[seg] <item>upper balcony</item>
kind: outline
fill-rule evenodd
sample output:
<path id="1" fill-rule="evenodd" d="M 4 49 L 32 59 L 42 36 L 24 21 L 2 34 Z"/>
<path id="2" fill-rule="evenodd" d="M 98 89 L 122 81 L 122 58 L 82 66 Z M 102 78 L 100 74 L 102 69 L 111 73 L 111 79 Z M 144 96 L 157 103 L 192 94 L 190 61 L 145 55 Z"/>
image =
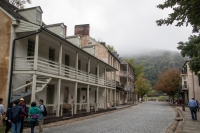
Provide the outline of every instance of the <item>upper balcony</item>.
<path id="1" fill-rule="evenodd" d="M 187 71 L 182 71 L 180 76 L 183 77 L 187 76 Z"/>
<path id="2" fill-rule="evenodd" d="M 79 81 L 86 82 L 99 85 L 110 87 L 115 87 L 115 81 L 113 80 L 109 80 L 98 76 L 81 70 L 77 70 L 76 68 L 65 65 L 64 64 L 60 65 L 59 62 L 52 61 L 41 57 L 38 57 L 38 59 L 36 59 L 37 69 L 36 71 L 48 74 L 55 76 L 61 76 L 70 80 L 74 81 L 78 80 Z M 17 73 L 17 71 L 35 71 L 34 66 L 34 58 L 33 56 L 30 56 L 26 57 L 15 57 L 14 62 L 14 72 Z"/>
<path id="3" fill-rule="evenodd" d="M 133 74 L 132 76 L 129 72 L 128 74 L 128 71 L 120 71 L 120 76 L 123 77 L 127 77 L 133 80 Z"/>
<path id="4" fill-rule="evenodd" d="M 188 91 L 189 90 L 189 86 L 186 84 L 181 86 L 181 91 Z"/>

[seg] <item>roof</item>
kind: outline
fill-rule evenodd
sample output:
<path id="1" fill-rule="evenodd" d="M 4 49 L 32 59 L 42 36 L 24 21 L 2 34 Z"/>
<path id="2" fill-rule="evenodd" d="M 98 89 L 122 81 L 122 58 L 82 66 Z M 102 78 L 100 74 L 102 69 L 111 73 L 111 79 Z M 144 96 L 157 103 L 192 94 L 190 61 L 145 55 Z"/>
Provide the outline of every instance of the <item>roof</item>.
<path id="1" fill-rule="evenodd" d="M 187 62 L 191 62 L 189 61 L 185 61 L 185 62 L 182 67 L 183 68 L 185 66 Z"/>
<path id="2" fill-rule="evenodd" d="M 20 11 L 29 10 L 37 8 L 39 8 L 41 10 L 42 14 L 43 12 L 40 6 L 36 6 L 36 7 L 27 8 L 23 9 L 18 9 L 15 11 Z"/>
<path id="3" fill-rule="evenodd" d="M 80 27 L 85 26 L 91 26 L 88 24 L 78 24 L 80 25 L 75 25 L 75 27 L 77 27 L 82 26 Z"/>
<path id="4" fill-rule="evenodd" d="M 18 8 L 4 0 L 0 0 L 0 7 L 2 8 L 13 17 L 16 19 L 27 20 L 15 11 L 16 10 L 18 10 Z"/>
<path id="5" fill-rule="evenodd" d="M 74 35 L 72 36 L 66 36 L 66 39 L 75 38 L 81 37 L 80 38 L 82 37 L 79 35 Z"/>
<path id="6" fill-rule="evenodd" d="M 63 24 L 65 26 L 67 26 L 63 23 L 58 23 L 54 24 L 46 25 L 44 26 L 45 28 L 50 27 L 59 26 Z"/>

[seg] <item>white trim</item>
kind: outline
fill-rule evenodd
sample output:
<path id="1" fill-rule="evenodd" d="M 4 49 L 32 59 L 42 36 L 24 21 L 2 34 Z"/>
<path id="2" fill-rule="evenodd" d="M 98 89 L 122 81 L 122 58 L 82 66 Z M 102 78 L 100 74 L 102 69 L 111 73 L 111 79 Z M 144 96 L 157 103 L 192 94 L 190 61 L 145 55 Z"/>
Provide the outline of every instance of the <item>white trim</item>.
<path id="1" fill-rule="evenodd" d="M 15 20 L 15 18 L 8 13 L 2 8 L 0 6 L 0 10 L 1 10 L 12 19 Z"/>

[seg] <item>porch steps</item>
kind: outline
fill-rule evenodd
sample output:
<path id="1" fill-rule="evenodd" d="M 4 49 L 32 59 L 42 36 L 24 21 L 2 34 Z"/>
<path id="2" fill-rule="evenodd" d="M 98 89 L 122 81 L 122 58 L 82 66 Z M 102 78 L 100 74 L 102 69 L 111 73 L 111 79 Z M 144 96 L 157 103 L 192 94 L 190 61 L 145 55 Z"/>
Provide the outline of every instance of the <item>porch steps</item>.
<path id="1" fill-rule="evenodd" d="M 16 89 L 21 90 L 21 93 L 15 94 L 14 93 L 11 97 L 11 102 L 15 101 L 21 98 L 21 97 L 25 97 L 31 95 L 32 91 L 31 88 L 32 90 L 32 84 L 29 84 L 29 85 L 26 83 L 27 84 L 22 84 L 21 87 L 15 88 Z M 42 91 L 47 85 L 51 80 L 52 78 L 44 76 L 38 76 L 36 80 L 36 93 Z M 24 91 L 27 85 L 28 87 L 29 86 L 29 89 L 27 89 L 27 92 L 24 92 Z M 33 82 L 29 80 L 28 80 L 26 81 Z"/>

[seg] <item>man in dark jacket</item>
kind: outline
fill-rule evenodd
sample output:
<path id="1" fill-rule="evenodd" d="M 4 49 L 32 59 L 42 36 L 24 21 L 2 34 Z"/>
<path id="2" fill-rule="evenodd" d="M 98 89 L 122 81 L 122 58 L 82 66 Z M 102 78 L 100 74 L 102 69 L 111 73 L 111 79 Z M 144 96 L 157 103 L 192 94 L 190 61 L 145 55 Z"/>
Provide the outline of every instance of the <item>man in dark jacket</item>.
<path id="1" fill-rule="evenodd" d="M 10 120 L 8 121 L 12 123 L 12 133 L 20 133 L 21 123 L 21 119 L 20 114 L 24 114 L 26 116 L 27 115 L 23 110 L 21 106 L 19 106 L 19 101 L 17 101 L 19 100 L 15 101 L 15 106 L 13 107 L 11 113 L 10 111 L 11 115 L 10 113 L 9 118 L 8 120 Z"/>
<path id="2" fill-rule="evenodd" d="M 18 104 L 22 107 L 23 111 L 27 113 L 27 112 L 26 104 L 24 102 L 24 98 L 20 98 L 20 103 Z M 23 127 L 25 115 L 23 114 L 19 115 L 21 116 L 21 126 L 20 133 L 23 133 Z"/>

